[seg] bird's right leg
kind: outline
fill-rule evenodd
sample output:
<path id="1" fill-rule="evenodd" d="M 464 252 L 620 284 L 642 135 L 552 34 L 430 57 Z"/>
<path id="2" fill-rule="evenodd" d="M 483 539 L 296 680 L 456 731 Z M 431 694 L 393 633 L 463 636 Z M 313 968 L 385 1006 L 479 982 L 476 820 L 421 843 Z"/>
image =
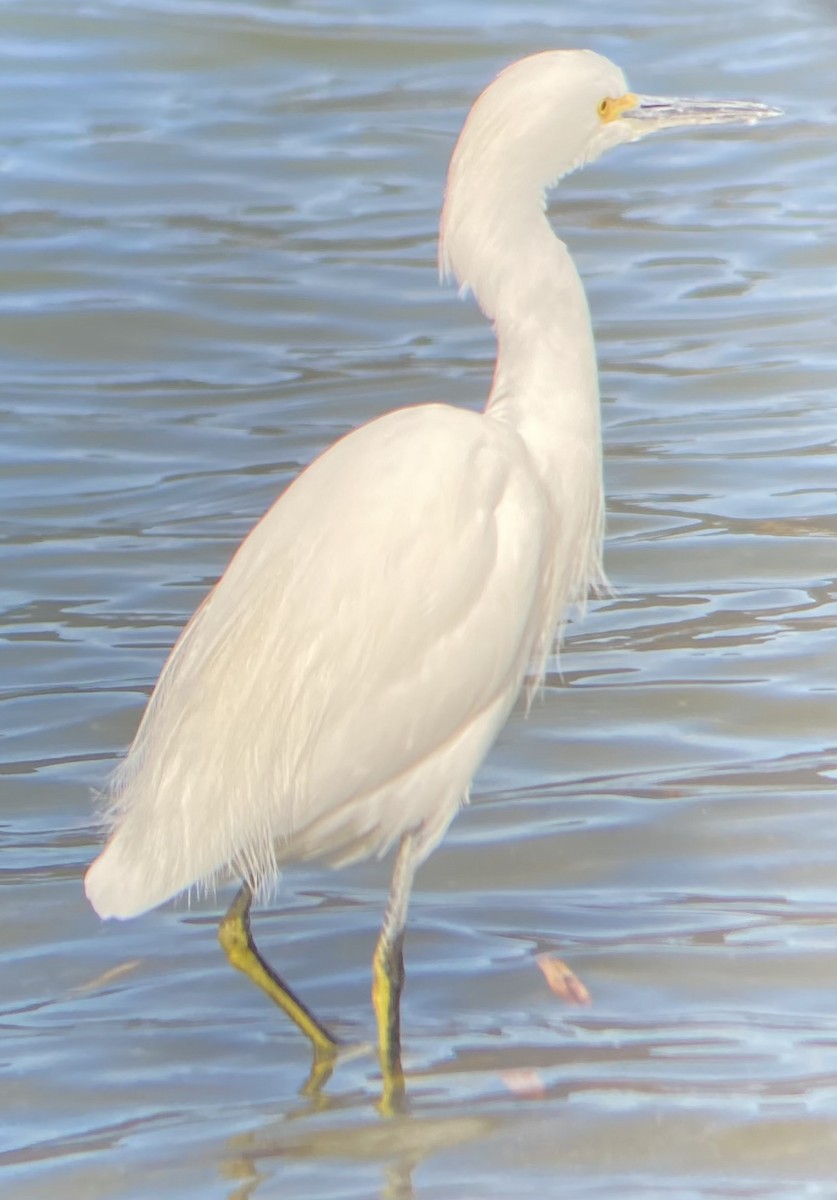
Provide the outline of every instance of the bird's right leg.
<path id="1" fill-rule="evenodd" d="M 252 892 L 248 884 L 244 883 L 220 924 L 218 934 L 220 943 L 231 965 L 241 971 L 270 997 L 311 1041 L 314 1057 L 314 1066 L 307 1090 L 315 1090 L 326 1082 L 340 1045 L 262 957 L 255 944 L 250 929 L 250 909 L 252 902 Z"/>
<path id="2" fill-rule="evenodd" d="M 374 952 L 372 968 L 372 998 L 378 1026 L 378 1045 L 383 1087 L 380 1109 L 386 1115 L 393 1115 L 403 1108 L 405 1088 L 401 1057 L 400 1032 L 400 1003 L 404 982 L 403 944 L 408 905 L 414 876 L 420 857 L 421 845 L 420 832 L 413 831 L 403 835 L 396 857 L 386 912 L 381 932 Z"/>

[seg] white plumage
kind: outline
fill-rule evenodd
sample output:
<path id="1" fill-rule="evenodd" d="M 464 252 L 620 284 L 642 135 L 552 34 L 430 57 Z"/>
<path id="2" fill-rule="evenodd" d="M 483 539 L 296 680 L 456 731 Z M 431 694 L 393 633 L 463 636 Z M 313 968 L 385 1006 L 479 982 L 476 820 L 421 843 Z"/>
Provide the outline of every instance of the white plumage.
<path id="1" fill-rule="evenodd" d="M 436 405 L 393 412 L 345 437 L 308 468 L 246 538 L 221 580 L 186 627 L 163 670 L 132 749 L 112 784 L 116 834 L 87 877 L 88 895 L 101 916 L 132 917 L 229 865 L 258 885 L 286 861 L 320 857 L 336 863 L 387 850 L 407 827 L 428 829 L 428 852 L 442 834 L 466 792 L 471 775 L 509 711 L 533 654 L 542 658 L 562 600 L 550 566 L 559 529 L 551 499 L 531 472 L 525 446 L 513 432 L 470 412 Z M 433 554 L 427 554 L 426 531 L 434 530 Z"/>
<path id="2" fill-rule="evenodd" d="M 504 71 L 474 104 L 451 160 L 441 227 L 440 267 L 474 296 L 495 327 L 499 350 L 490 396 L 482 415 L 433 403 L 391 413 L 349 434 L 310 465 L 256 526 L 180 637 L 160 677 L 130 752 L 110 786 L 111 839 L 86 876 L 86 893 L 101 916 L 130 917 L 232 869 L 246 884 L 221 926 L 227 956 L 293 1016 L 323 1059 L 334 1055 L 337 1043 L 258 957 L 249 934 L 250 888 L 263 888 L 285 862 L 318 858 L 338 865 L 400 844 L 390 902 L 372 968 L 383 1078 L 398 1090 L 398 1002 L 403 975 L 401 940 L 414 867 L 434 848 L 467 793 L 470 780 L 521 690 L 527 669 L 536 685 L 566 607 L 601 581 L 602 487 L 598 389 L 594 347 L 585 295 L 571 258 L 545 217 L 545 188 L 614 145 L 667 126 L 757 120 L 776 111 L 743 102 L 664 100 L 630 94 L 618 67 L 590 51 L 552 51 L 522 60 Z"/>

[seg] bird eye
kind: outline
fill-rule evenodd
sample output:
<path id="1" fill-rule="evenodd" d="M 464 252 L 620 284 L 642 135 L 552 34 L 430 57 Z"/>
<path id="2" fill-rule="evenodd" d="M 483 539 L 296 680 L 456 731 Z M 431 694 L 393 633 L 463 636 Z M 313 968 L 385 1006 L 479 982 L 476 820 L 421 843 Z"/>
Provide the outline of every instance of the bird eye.
<path id="1" fill-rule="evenodd" d="M 597 107 L 598 114 L 603 120 L 608 118 L 613 101 L 609 98 L 605 98 L 600 101 Z"/>

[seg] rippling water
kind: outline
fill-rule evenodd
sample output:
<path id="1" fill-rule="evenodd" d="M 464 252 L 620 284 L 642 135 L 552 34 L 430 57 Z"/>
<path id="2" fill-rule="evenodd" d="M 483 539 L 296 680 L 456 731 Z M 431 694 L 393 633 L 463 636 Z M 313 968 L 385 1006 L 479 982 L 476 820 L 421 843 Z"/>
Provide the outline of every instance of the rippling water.
<path id="1" fill-rule="evenodd" d="M 3 6 L 0 495 L 2 502 L 2 859 L 0 1189 L 6 1197 L 571 1197 L 833 1197 L 837 1167 L 837 695 L 837 413 L 837 142 L 837 11 L 831 2 L 561 3 L 272 4 L 265 0 L 10 0 Z M 785 107 L 786 119 L 763 127 L 667 136 L 621 150 L 561 187 L 552 209 L 588 283 L 602 364 L 612 598 L 592 603 L 528 721 L 518 711 L 479 777 L 474 802 L 421 873 L 411 916 L 404 1020 L 411 1112 L 387 1123 L 376 1114 L 376 1066 L 369 1055 L 341 1064 L 319 1104 L 302 1098 L 308 1050 L 256 992 L 222 963 L 213 928 L 225 899 L 170 907 L 126 925 L 100 925 L 84 901 L 80 879 L 97 846 L 90 796 L 131 738 L 148 691 L 176 634 L 251 524 L 304 463 L 341 432 L 397 404 L 433 398 L 480 403 L 491 375 L 492 338 L 473 308 L 437 286 L 433 245 L 446 158 L 470 101 L 500 66 L 523 53 L 558 45 L 589 45 L 619 61 L 638 91 L 752 97 Z M 344 1037 L 372 1038 L 368 962 L 388 882 L 386 864 L 339 872 L 293 871 L 256 925 L 267 953 Z M 593 994 L 590 1009 L 566 1009 L 548 990 L 534 960 L 545 951 L 569 961 Z"/>

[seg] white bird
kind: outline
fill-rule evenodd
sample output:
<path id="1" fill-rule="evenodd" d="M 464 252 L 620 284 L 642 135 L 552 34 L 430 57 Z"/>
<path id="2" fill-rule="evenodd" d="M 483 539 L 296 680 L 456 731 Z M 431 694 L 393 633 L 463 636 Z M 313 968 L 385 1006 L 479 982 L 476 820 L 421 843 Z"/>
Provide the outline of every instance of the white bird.
<path id="1" fill-rule="evenodd" d="M 566 246 L 555 237 L 545 214 L 545 191 L 563 176 L 614 146 L 672 126 L 755 121 L 778 112 L 754 103 L 652 98 L 631 93 L 620 69 L 592 51 L 551 51 L 525 58 L 505 69 L 475 102 L 451 159 L 441 223 L 439 262 L 493 323 L 498 345 L 493 384 L 483 413 L 433 403 L 396 410 L 349 433 L 314 461 L 261 518 L 184 630 L 166 662 L 131 749 L 109 785 L 110 841 L 85 875 L 86 894 L 100 917 L 132 918 L 186 890 L 234 873 L 245 881 L 219 931 L 227 956 L 291 1015 L 313 1043 L 315 1063 L 330 1063 L 338 1043 L 260 958 L 249 931 L 249 905 L 287 863 L 318 859 L 337 866 L 397 849 L 391 894 L 373 962 L 373 993 L 385 1093 L 402 1090 L 399 1021 L 403 933 L 412 879 L 467 797 L 471 778 L 503 725 L 527 677 L 535 690 L 567 607 L 602 582 L 603 501 L 599 399 L 594 344 L 585 292 Z"/>

